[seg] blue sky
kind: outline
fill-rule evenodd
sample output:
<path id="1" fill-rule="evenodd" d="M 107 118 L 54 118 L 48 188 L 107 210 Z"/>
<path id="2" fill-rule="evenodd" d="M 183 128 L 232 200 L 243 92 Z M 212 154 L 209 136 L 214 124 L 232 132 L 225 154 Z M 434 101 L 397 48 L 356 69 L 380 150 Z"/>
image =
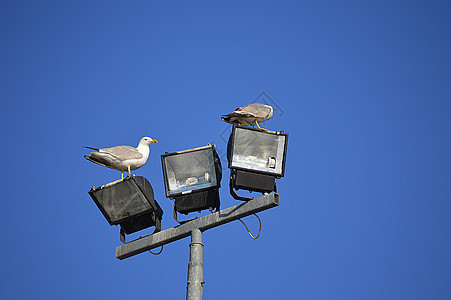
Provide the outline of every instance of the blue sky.
<path id="1" fill-rule="evenodd" d="M 218 116 L 256 100 L 263 91 L 279 110 L 263 127 L 289 133 L 288 153 L 285 177 L 278 181 L 280 206 L 259 214 L 263 223 L 261 238 L 253 241 L 238 221 L 204 232 L 204 299 L 449 299 L 451 295 L 451 222 L 450 55 L 450 2 L 441 1 L 228 1 L 167 1 L 79 1 L 75 3 L 56 1 L 3 1 L 0 5 L 0 71 L 2 183 L 2 232 L 0 297 L 6 299 L 121 299 L 125 298 L 184 299 L 190 240 L 183 239 L 165 247 L 162 255 L 141 254 L 120 262 L 115 256 L 115 248 L 120 245 L 118 227 L 110 227 L 89 196 L 88 189 L 120 178 L 120 172 L 92 164 L 82 157 L 89 152 L 81 146 L 136 145 L 144 135 L 158 140 L 146 165 L 134 173 L 148 178 L 164 211 L 163 228 L 173 227 L 172 202 L 164 196 L 160 154 L 212 144 L 225 151 L 224 133 L 230 128 Z M 224 174 L 220 193 L 222 209 L 239 203 L 228 194 L 228 164 L 222 159 Z M 259 227 L 256 218 L 244 219 L 255 234 Z M 133 237 L 151 233 L 150 228 Z"/>

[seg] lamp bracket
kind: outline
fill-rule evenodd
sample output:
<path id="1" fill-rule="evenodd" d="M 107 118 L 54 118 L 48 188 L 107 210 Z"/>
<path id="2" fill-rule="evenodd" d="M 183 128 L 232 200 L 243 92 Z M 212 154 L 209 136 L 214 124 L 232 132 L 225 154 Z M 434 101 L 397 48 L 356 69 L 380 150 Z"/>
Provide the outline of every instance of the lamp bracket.
<path id="1" fill-rule="evenodd" d="M 254 185 L 250 185 L 251 182 L 247 182 L 251 177 L 244 174 L 252 174 L 248 172 L 234 169 L 231 169 L 230 181 L 229 183 L 230 193 L 233 198 L 237 200 L 244 201 L 249 201 L 255 198 L 249 198 L 240 196 L 236 194 L 235 190 L 243 189 L 252 192 L 252 191 L 256 192 L 260 192 L 265 195 L 271 192 L 277 192 L 277 188 L 275 178 L 270 176 L 256 174 L 250 176 L 259 176 L 261 180 L 259 181 L 264 183 L 259 187 Z M 241 177 L 243 179 L 237 180 L 238 172 L 241 174 L 245 175 Z M 238 181 L 240 181 L 239 185 Z"/>
<path id="2" fill-rule="evenodd" d="M 182 221 L 179 221 L 177 217 L 177 212 L 175 206 L 175 205 L 174 203 L 173 217 L 178 224 L 179 222 L 179 225 L 182 225 L 193 220 L 197 219 L 197 216 L 196 218 Z"/>
<path id="3" fill-rule="evenodd" d="M 125 234 L 124 230 L 121 228 L 120 231 L 120 238 L 121 242 L 125 243 L 124 244 L 126 243 Z"/>
<path id="4" fill-rule="evenodd" d="M 157 212 L 152 212 L 151 217 L 153 224 L 154 222 L 155 229 L 152 234 L 154 234 L 161 231 L 161 219 L 158 217 Z M 120 234 L 120 238 L 121 242 L 126 243 L 126 234 L 124 230 L 121 225 Z"/>
<path id="5" fill-rule="evenodd" d="M 253 199 L 254 198 L 250 198 L 239 196 L 237 195 L 233 188 L 233 178 L 231 174 L 230 179 L 230 183 L 229 185 L 230 189 L 230 193 L 234 199 L 242 201 L 249 201 Z"/>

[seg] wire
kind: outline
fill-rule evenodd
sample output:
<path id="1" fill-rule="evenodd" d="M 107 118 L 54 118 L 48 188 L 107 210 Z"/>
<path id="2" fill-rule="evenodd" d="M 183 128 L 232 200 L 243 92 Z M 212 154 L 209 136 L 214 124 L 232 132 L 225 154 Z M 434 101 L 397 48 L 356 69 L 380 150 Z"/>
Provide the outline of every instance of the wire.
<path id="1" fill-rule="evenodd" d="M 161 250 L 157 253 L 152 252 L 151 250 L 148 250 L 151 254 L 156 255 L 158 255 L 162 253 L 163 249 L 163 244 L 161 247 Z"/>
<path id="2" fill-rule="evenodd" d="M 259 238 L 261 232 L 262 224 L 260 219 L 257 214 L 254 213 L 254 214 L 257 218 L 259 222 L 260 226 L 259 224 L 259 231 L 257 236 L 255 237 L 253 236 L 244 222 L 240 219 L 238 219 L 245 227 L 248 233 L 252 239 L 256 239 Z"/>

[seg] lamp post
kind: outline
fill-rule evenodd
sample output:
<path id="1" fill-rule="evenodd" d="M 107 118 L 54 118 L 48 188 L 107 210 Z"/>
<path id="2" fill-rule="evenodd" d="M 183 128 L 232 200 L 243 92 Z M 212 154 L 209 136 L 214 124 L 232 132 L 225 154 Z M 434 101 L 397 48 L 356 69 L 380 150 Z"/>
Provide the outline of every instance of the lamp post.
<path id="1" fill-rule="evenodd" d="M 129 242 L 116 248 L 116 257 L 121 260 L 125 259 L 187 237 L 191 235 L 190 252 L 190 262 L 188 266 L 187 294 L 185 299 L 202 299 L 203 271 L 203 265 L 202 261 L 203 255 L 202 232 L 216 227 L 277 206 L 279 205 L 279 195 L 275 193 L 270 194 L 257 198 L 251 200 L 193 220 L 182 224 Z"/>
<path id="2" fill-rule="evenodd" d="M 185 214 L 210 208 L 212 214 L 184 222 L 178 226 L 161 231 L 162 210 L 154 199 L 153 190 L 149 182 L 143 177 L 128 176 L 127 178 L 96 188 L 94 187 L 88 192 L 111 225 L 121 225 L 121 239 L 124 244 L 116 248 L 116 257 L 121 260 L 164 245 L 186 237 L 191 236 L 186 299 L 202 299 L 203 291 L 203 253 L 202 232 L 279 205 L 279 196 L 275 191 L 275 179 L 284 176 L 287 133 L 266 133 L 242 126 L 234 126 L 228 149 L 228 157 L 231 174 L 230 188 L 232 193 L 234 188 L 260 192 L 265 195 L 255 199 L 250 199 L 231 194 L 237 199 L 247 201 L 219 211 L 219 191 L 222 174 L 221 164 L 213 144 L 202 147 L 161 155 L 166 197 L 174 199 L 174 215 L 176 220 L 176 211 Z M 125 243 L 125 235 L 148 227 L 156 226 L 154 233 L 129 242 Z"/>
<path id="3" fill-rule="evenodd" d="M 190 259 L 188 267 L 187 293 L 187 299 L 192 300 L 202 299 L 203 291 L 203 274 L 204 270 L 203 259 L 203 250 L 202 235 L 201 231 L 197 227 L 191 231 L 190 255 Z"/>

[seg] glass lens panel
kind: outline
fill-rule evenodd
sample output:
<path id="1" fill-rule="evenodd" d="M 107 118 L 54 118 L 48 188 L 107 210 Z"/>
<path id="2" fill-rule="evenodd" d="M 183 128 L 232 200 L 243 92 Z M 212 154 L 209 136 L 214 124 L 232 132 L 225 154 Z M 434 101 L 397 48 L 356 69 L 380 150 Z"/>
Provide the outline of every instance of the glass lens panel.
<path id="1" fill-rule="evenodd" d="M 262 171 L 278 175 L 281 175 L 283 171 L 283 158 L 285 142 L 285 136 L 243 129 L 244 128 L 236 128 L 232 161 L 231 166 L 234 167 L 239 167 L 248 169 Z"/>
<path id="2" fill-rule="evenodd" d="M 96 192 L 96 196 L 109 217 L 111 222 L 115 222 L 124 218 L 152 209 L 152 208 L 147 200 L 133 181 L 129 180 L 117 184 L 107 188 L 102 189 Z"/>
<path id="3" fill-rule="evenodd" d="M 169 189 L 169 195 L 177 194 L 210 187 L 217 185 L 217 181 L 216 176 L 212 149 L 198 150 L 164 157 L 166 170 L 167 181 Z"/>

